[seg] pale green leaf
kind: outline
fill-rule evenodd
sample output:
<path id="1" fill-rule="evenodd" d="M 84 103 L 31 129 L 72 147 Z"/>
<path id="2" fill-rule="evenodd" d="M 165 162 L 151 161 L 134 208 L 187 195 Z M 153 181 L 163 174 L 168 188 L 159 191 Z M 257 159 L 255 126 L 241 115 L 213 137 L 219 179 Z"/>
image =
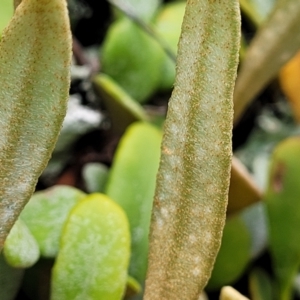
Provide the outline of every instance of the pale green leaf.
<path id="1" fill-rule="evenodd" d="M 125 289 L 127 281 L 127 271 L 130 254 L 130 237 L 128 220 L 124 212 L 118 205 L 105 195 L 99 194 L 91 194 L 75 206 L 71 213 L 65 226 L 61 241 L 61 247 L 53 269 L 51 300 L 73 300 L 77 299 L 94 300 L 94 299 L 117 300 L 121 300 Z"/>
<path id="2" fill-rule="evenodd" d="M 53 258 L 57 255 L 59 248 L 59 243 L 62 232 L 62 229 L 68 215 L 77 202 L 83 199 L 86 195 L 78 189 L 67 186 L 60 186 L 58 185 L 46 190 L 35 193 L 25 207 L 21 214 L 21 218 L 26 224 L 35 238 L 39 246 L 42 256 L 49 258 Z"/>
<path id="3" fill-rule="evenodd" d="M 12 266 L 18 268 L 25 268 L 30 267 L 37 262 L 40 256 L 39 248 L 37 242 L 31 233 L 26 225 L 22 220 L 18 219 L 15 223 L 6 239 L 3 250 L 3 254 L 7 262 Z"/>

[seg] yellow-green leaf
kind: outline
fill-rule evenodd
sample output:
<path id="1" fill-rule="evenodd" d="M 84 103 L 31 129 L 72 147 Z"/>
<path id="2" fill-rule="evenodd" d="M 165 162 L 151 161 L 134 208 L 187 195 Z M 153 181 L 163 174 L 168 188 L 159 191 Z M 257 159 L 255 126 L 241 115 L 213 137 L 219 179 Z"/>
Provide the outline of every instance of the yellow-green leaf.
<path id="1" fill-rule="evenodd" d="M 120 300 L 125 290 L 127 279 L 127 271 L 130 254 L 130 239 L 129 226 L 127 218 L 121 207 L 106 196 L 102 194 L 92 194 L 77 204 L 71 212 L 65 226 L 61 240 L 60 250 L 54 266 L 52 277 L 52 285 L 51 300 L 58 300 L 91 299 Z"/>
<path id="2" fill-rule="evenodd" d="M 7 25 L 13 14 L 13 4 L 12 0 L 1 0 L 0 5 L 0 39 L 2 31 Z"/>
<path id="3" fill-rule="evenodd" d="M 145 279 L 147 269 L 148 247 L 148 239 L 153 198 L 155 190 L 155 182 L 158 169 L 160 153 L 161 133 L 157 128 L 150 124 L 144 123 L 133 123 L 127 130 L 121 140 L 116 153 L 107 185 L 105 190 L 107 195 L 119 204 L 123 208 L 127 215 L 129 220 L 132 239 L 131 252 L 131 258 L 129 270 L 129 274 L 138 280 L 143 283 Z"/>

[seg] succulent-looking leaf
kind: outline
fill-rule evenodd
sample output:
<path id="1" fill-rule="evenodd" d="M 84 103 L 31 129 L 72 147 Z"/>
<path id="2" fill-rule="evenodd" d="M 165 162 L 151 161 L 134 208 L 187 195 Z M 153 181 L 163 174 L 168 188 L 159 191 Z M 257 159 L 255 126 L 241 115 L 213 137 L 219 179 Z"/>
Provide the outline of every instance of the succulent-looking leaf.
<path id="1" fill-rule="evenodd" d="M 76 205 L 70 214 L 64 229 L 61 241 L 61 247 L 53 269 L 51 300 L 58 300 L 91 299 L 120 300 L 125 290 L 127 279 L 127 271 L 130 255 L 130 236 L 128 220 L 124 212 L 119 205 L 103 194 L 91 194 Z"/>
<path id="2" fill-rule="evenodd" d="M 39 248 L 37 242 L 31 233 L 26 225 L 22 220 L 18 219 L 15 223 L 6 239 L 3 250 L 3 254 L 7 262 L 12 266 L 16 268 L 25 268 L 30 267 L 37 262 L 40 256 Z"/>
<path id="3" fill-rule="evenodd" d="M 96 89 L 101 96 L 110 116 L 113 131 L 118 134 L 122 134 L 130 124 L 136 121 L 148 121 L 148 117 L 142 106 L 127 94 L 125 90 L 120 87 L 114 80 L 107 75 L 102 73 L 96 76 L 93 81 Z"/>
<path id="4" fill-rule="evenodd" d="M 278 145 L 274 151 L 272 157 L 269 176 L 268 187 L 264 198 L 266 202 L 269 230 L 269 238 L 270 250 L 274 268 L 278 283 L 278 290 L 279 299 L 285 300 L 292 299 L 292 285 L 300 265 L 300 237 L 299 233 L 300 221 L 300 204 L 299 200 L 300 190 L 299 180 L 300 174 L 300 137 L 294 137 L 285 140 Z"/>
<path id="5" fill-rule="evenodd" d="M 56 0 L 23 0 L 16 10 L 14 15 L 8 27 L 4 30 L 0 45 L 0 163 L 0 250 L 3 246 L 4 240 L 33 191 L 38 178 L 48 161 L 57 139 L 66 110 L 69 87 L 69 67 L 71 59 L 71 40 L 66 1 Z"/>
<path id="6" fill-rule="evenodd" d="M 299 32 L 300 24 L 300 0 L 278 0 L 274 9 L 269 18 L 260 29 L 251 43 L 242 64 L 237 80 L 234 93 L 234 122 L 237 123 L 240 119 L 245 110 L 251 101 L 265 86 L 270 80 L 274 78 L 284 64 L 296 54 L 300 47 L 300 36 Z"/>
<path id="7" fill-rule="evenodd" d="M 161 66 L 163 61 L 164 53 L 157 41 L 156 41 L 129 19 L 123 18 L 111 25 L 103 44 L 101 60 L 103 72 L 110 76 L 134 99 L 139 102 L 145 102 L 154 92 L 158 88 L 161 72 Z"/>
<path id="8" fill-rule="evenodd" d="M 147 275 L 145 300 L 181 299 L 197 299 L 208 280 L 220 246 L 226 211 L 230 173 L 232 116 L 232 96 L 236 74 L 240 37 L 240 14 L 238 1 L 223 1 L 191 0 L 187 2 L 178 51 L 177 73 L 174 90 L 169 104 L 169 108 L 165 125 L 160 168 L 158 175 L 151 226 L 150 241 L 149 266 Z"/>
<path id="9" fill-rule="evenodd" d="M 158 169 L 160 154 L 161 132 L 152 125 L 145 123 L 135 123 L 129 127 L 121 140 L 116 153 L 106 189 L 106 194 L 119 204 L 123 208 L 127 215 L 129 220 L 132 240 L 131 251 L 131 258 L 129 270 L 129 274 L 138 280 L 143 283 L 145 279 L 147 269 L 148 247 L 148 239 L 150 224 L 152 204 L 155 190 L 155 182 Z"/>
<path id="10" fill-rule="evenodd" d="M 81 200 L 86 196 L 83 192 L 73 187 L 57 185 L 46 190 L 35 193 L 25 207 L 21 214 L 21 218 L 26 224 L 38 243 L 42 257 L 53 258 L 57 255 L 59 248 L 59 243 L 63 226 L 72 208 Z"/>
<path id="11" fill-rule="evenodd" d="M 158 15 L 155 21 L 155 27 L 157 31 L 171 48 L 173 53 L 177 54 L 177 48 L 181 30 L 181 26 L 184 14 L 186 3 L 183 1 L 179 1 L 177 2 L 172 2 L 164 5 L 162 9 Z M 159 89 L 165 90 L 169 89 L 170 90 L 173 86 L 175 78 L 175 61 L 173 60 L 165 53 L 164 56 L 164 60 L 162 64 L 162 69 L 160 78 Z"/>

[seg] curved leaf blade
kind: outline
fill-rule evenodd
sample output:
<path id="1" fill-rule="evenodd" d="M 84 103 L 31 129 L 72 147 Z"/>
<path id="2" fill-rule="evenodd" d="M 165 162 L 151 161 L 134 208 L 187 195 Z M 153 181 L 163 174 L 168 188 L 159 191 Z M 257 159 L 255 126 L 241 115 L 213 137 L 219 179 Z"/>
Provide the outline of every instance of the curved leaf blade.
<path id="1" fill-rule="evenodd" d="M 58 0 L 23 0 L 16 10 L 11 22 L 4 31 L 0 44 L 0 127 L 0 221 L 0 249 L 1 249 L 7 234 L 31 195 L 38 178 L 48 161 L 57 139 L 66 110 L 69 86 L 69 67 L 71 59 L 71 41 L 66 2 Z"/>
<path id="2" fill-rule="evenodd" d="M 232 105 L 232 97 L 238 58 L 240 35 L 240 22 L 238 1 L 188 1 L 184 18 L 178 52 L 177 72 L 174 90 L 169 105 L 162 146 L 162 153 L 151 224 L 149 266 L 147 278 L 145 299 L 197 299 L 208 280 L 220 245 L 226 210 L 229 184 L 231 155 Z"/>

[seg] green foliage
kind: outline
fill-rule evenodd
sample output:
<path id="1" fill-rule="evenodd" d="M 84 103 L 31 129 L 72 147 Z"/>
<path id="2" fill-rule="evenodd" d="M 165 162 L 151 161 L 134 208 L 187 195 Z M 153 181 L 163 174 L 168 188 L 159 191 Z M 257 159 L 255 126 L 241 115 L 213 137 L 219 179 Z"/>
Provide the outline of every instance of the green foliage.
<path id="1" fill-rule="evenodd" d="M 106 196 L 101 194 L 91 194 L 73 208 L 64 227 L 59 254 L 56 260 L 53 270 L 51 300 L 96 299 L 118 300 L 122 297 L 127 279 L 127 271 L 130 254 L 130 238 L 129 227 L 126 215 L 118 205 Z"/>
<path id="2" fill-rule="evenodd" d="M 248 31 L 243 37 L 243 48 L 240 52 L 241 65 L 233 98 L 240 37 L 238 1 L 180 1 L 163 4 L 158 0 L 109 0 L 110 4 L 122 11 L 115 14 L 100 49 L 102 71 L 83 80 L 84 86 L 92 86 L 102 102 L 110 127 L 109 134 L 112 140 L 121 135 L 111 164 L 87 163 L 82 170 L 82 178 L 75 184 L 88 191 L 106 193 L 87 195 L 77 188 L 57 185 L 35 193 L 28 202 L 39 176 L 49 160 L 65 114 L 68 95 L 71 49 L 69 23 L 64 0 L 32 0 L 14 1 L 15 6 L 19 5 L 9 26 L 2 32 L 12 13 L 13 3 L 3 0 L 0 4 L 0 146 L 0 246 L 0 300 L 13 300 L 22 283 L 26 296 L 35 300 L 102 299 L 107 300 L 142 299 L 145 287 L 144 300 L 206 299 L 203 290 L 208 281 L 207 290 L 221 290 L 221 299 L 246 299 L 234 289 L 222 286 L 236 283 L 247 271 L 249 275 L 249 293 L 252 300 L 292 299 L 300 262 L 300 253 L 298 200 L 300 192 L 298 185 L 300 148 L 299 138 L 290 138 L 278 145 L 273 154 L 263 202 L 241 211 L 244 207 L 261 198 L 261 193 L 252 177 L 233 159 L 227 215 L 226 210 L 231 161 L 232 101 L 234 97 L 236 123 L 250 102 L 277 73 L 279 69 L 299 48 L 299 1 L 292 0 L 250 0 L 240 0 L 241 9 L 250 27 L 258 30 L 247 49 Z M 250 162 L 253 153 L 264 152 L 259 161 L 266 165 L 265 147 L 269 151 L 277 141 L 291 134 L 290 127 L 265 114 L 259 118 L 259 127 L 268 128 L 267 134 L 255 133 L 241 152 Z M 256 258 L 266 249 L 271 253 L 274 278 L 264 270 L 256 267 Z M 177 53 L 176 80 L 166 119 L 159 107 L 161 92 L 171 92 L 175 77 L 175 57 Z M 266 168 L 259 165 L 258 181 L 263 185 Z M 162 131 L 149 123 L 164 123 L 162 147 Z M 257 163 L 251 161 L 250 168 L 256 173 Z M 39 278 L 48 278 L 40 287 Z M 268 224 L 269 239 L 265 233 Z M 178 51 L 176 47 L 181 33 Z M 77 8 L 75 0 L 71 4 Z M 150 230 L 150 250 L 148 238 Z"/>
<path id="3" fill-rule="evenodd" d="M 54 258 L 58 252 L 60 239 L 63 225 L 70 211 L 76 203 L 85 197 L 84 193 L 74 188 L 65 186 L 56 186 L 44 191 L 35 193 L 31 198 L 29 202 L 21 213 L 21 218 L 26 224 L 37 241 L 42 256 L 48 258 Z"/>
<path id="4" fill-rule="evenodd" d="M 0 76 L 1 80 L 0 91 L 0 130 L 1 134 L 0 144 L 0 250 L 2 247 L 5 239 L 21 211 L 33 192 L 38 178 L 48 162 L 53 149 L 65 115 L 69 88 L 69 67 L 71 59 L 71 43 L 66 3 L 58 0 L 27 0 L 20 4 L 7 28 L 3 32 L 2 38 L 0 42 Z"/>
<path id="5" fill-rule="evenodd" d="M 3 250 L 3 254 L 7 262 L 12 266 L 16 268 L 26 268 L 31 266 L 35 264 L 40 257 L 40 253 L 38 245 L 35 239 L 26 225 L 22 220 L 17 220 L 14 225 L 9 234 L 5 242 Z"/>
<path id="6" fill-rule="evenodd" d="M 300 2 L 297 0 L 278 0 L 276 5 L 270 16 L 260 29 L 251 43 L 242 64 L 236 83 L 234 95 L 235 123 L 239 121 L 246 108 L 253 99 L 271 79 L 273 79 L 284 64 L 295 55 L 300 46 L 300 35 L 298 34 L 300 22 Z"/>
<path id="7" fill-rule="evenodd" d="M 218 289 L 225 285 L 231 284 L 231 283 L 236 281 L 241 275 L 250 261 L 250 237 L 249 232 L 247 228 L 242 220 L 239 216 L 236 216 L 231 218 L 227 219 L 224 229 L 223 233 L 222 242 L 212 273 L 210 280 L 207 287 L 209 289 Z"/>
<path id="8" fill-rule="evenodd" d="M 12 16 L 13 12 L 13 4 L 11 0 L 2 0 L 0 4 L 0 39 L 1 37 L 3 29 L 7 26 L 7 25 Z"/>
<path id="9" fill-rule="evenodd" d="M 152 203 L 155 189 L 155 180 L 159 162 L 160 152 L 161 135 L 160 131 L 150 124 L 144 123 L 135 123 L 129 127 L 121 140 L 115 156 L 105 191 L 105 193 L 119 204 L 125 211 L 129 219 L 132 239 L 131 254 L 132 255 L 129 270 L 129 274 L 143 283 L 145 279 L 147 268 L 148 246 L 148 239 L 150 223 Z"/>
<path id="10" fill-rule="evenodd" d="M 161 69 L 159 67 L 163 59 L 163 52 L 160 48 L 159 44 L 155 41 L 146 33 L 130 20 L 125 17 L 115 22 L 110 28 L 103 46 L 101 53 L 103 71 L 119 83 L 121 87 L 127 91 L 131 97 L 142 103 L 144 102 L 153 94 L 159 83 Z"/>
<path id="11" fill-rule="evenodd" d="M 237 68 L 240 36 L 240 25 L 239 8 L 237 2 L 192 1 L 187 3 L 178 50 L 177 71 L 174 89 L 169 104 L 167 116 L 165 123 L 160 166 L 157 177 L 157 183 L 153 206 L 150 237 L 149 265 L 146 286 L 145 299 L 196 299 L 208 281 L 220 246 L 223 227 L 225 222 L 231 158 L 232 104 L 232 97 Z"/>
<path id="12" fill-rule="evenodd" d="M 117 133 L 124 133 L 124 129 L 132 123 L 136 121 L 148 121 L 149 117 L 145 112 L 141 105 L 128 95 L 125 90 L 120 87 L 112 78 L 105 74 L 98 74 L 94 79 L 94 84 L 97 91 L 103 98 L 104 105 L 105 105 L 109 113 L 112 125 L 112 130 Z"/>
<path id="13" fill-rule="evenodd" d="M 264 198 L 267 207 L 270 239 L 270 249 L 272 256 L 279 289 L 279 299 L 291 299 L 292 287 L 295 275 L 297 274 L 300 264 L 300 239 L 298 231 L 300 224 L 300 205 L 299 200 L 300 188 L 299 184 L 300 164 L 299 158 L 300 156 L 300 137 L 295 137 L 286 140 L 279 144 L 274 151 L 271 163 L 267 190 Z"/>

